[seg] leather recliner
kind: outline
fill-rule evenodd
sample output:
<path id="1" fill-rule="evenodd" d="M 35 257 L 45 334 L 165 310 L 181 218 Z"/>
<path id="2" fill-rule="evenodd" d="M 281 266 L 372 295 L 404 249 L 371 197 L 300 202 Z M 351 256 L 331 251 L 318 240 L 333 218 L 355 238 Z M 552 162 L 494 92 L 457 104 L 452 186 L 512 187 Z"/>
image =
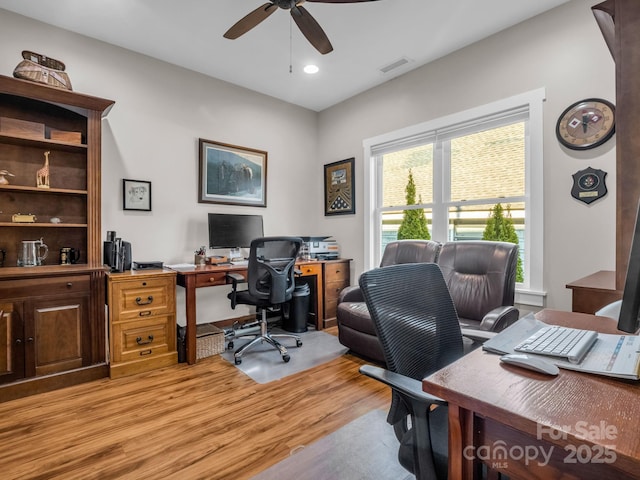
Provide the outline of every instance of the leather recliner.
<path id="1" fill-rule="evenodd" d="M 518 254 L 518 246 L 512 243 L 488 241 L 460 241 L 441 244 L 431 241 L 407 240 L 389 243 L 384 251 L 381 267 L 399 263 L 437 263 L 442 271 L 458 314 L 462 328 L 498 332 L 517 321 L 520 312 L 514 307 L 516 270 Z M 356 354 L 384 363 L 384 356 L 362 294 L 358 286 L 350 286 L 343 290 L 338 298 L 337 319 L 340 342 Z"/>

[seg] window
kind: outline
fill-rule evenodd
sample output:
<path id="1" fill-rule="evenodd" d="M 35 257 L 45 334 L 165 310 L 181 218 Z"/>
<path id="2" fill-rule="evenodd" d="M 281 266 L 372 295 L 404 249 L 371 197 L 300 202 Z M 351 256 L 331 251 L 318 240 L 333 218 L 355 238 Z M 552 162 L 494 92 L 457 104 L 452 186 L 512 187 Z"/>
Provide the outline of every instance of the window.
<path id="1" fill-rule="evenodd" d="M 366 270 L 378 264 L 387 242 L 396 240 L 398 231 L 407 212 L 415 209 L 424 214 L 432 240 L 447 241 L 481 239 L 488 219 L 495 204 L 500 204 L 513 222 L 518 237 L 523 274 L 518 283 L 519 302 L 542 306 L 542 228 L 542 105 L 545 91 L 539 90 L 364 141 L 365 175 L 368 187 L 365 200 L 369 213 L 365 233 Z M 406 190 L 410 174 L 415 188 L 413 198 L 407 199 Z"/>

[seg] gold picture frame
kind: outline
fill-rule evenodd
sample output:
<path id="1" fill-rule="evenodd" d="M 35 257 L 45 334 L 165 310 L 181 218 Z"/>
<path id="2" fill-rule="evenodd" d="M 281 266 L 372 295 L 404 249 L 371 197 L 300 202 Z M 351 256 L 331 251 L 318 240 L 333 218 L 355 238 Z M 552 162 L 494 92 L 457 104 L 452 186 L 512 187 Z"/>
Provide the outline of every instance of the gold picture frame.
<path id="1" fill-rule="evenodd" d="M 199 178 L 198 203 L 212 203 L 266 207 L 267 152 L 260 150 L 212 141 L 199 138 Z"/>

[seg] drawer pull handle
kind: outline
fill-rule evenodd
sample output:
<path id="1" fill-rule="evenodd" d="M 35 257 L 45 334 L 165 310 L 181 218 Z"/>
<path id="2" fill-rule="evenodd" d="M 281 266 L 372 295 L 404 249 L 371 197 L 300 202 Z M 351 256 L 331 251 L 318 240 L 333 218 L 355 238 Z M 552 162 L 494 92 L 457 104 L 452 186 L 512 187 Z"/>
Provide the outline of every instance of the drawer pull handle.
<path id="1" fill-rule="evenodd" d="M 136 300 L 136 304 L 139 305 L 148 305 L 152 303 L 153 301 L 153 296 L 149 295 L 146 301 L 142 301 L 142 299 L 141 297 L 137 297 Z"/>
<path id="2" fill-rule="evenodd" d="M 139 312 L 139 316 L 143 317 L 144 316 L 150 316 L 152 312 L 148 310 L 147 311 L 143 311 Z"/>
<path id="3" fill-rule="evenodd" d="M 69 282 L 65 285 L 69 288 L 72 288 L 73 287 L 73 283 L 71 282 Z"/>
<path id="4" fill-rule="evenodd" d="M 146 350 L 143 350 L 139 352 L 141 356 L 148 355 L 150 355 L 152 352 L 152 350 L 150 349 Z"/>
<path id="5" fill-rule="evenodd" d="M 137 344 L 140 345 L 146 345 L 152 343 L 154 338 L 153 335 L 149 335 L 148 338 L 148 340 L 145 340 L 143 341 L 142 337 L 137 337 L 136 340 Z"/>

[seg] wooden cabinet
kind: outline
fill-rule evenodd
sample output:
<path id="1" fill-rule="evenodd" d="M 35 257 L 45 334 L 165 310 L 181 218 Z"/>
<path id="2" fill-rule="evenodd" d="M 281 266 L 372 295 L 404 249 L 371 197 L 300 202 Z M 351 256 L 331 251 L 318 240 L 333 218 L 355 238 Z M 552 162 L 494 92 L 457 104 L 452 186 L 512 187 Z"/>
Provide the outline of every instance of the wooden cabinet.
<path id="1" fill-rule="evenodd" d="M 104 302 L 104 268 L 102 264 L 100 211 L 101 119 L 115 102 L 0 75 L 0 169 L 9 171 L 0 182 L 0 247 L 6 254 L 0 273 L 0 304 L 10 307 L 1 321 L 0 370 L 1 398 L 7 399 L 60 387 L 106 375 L 107 369 L 106 356 Z M 48 246 L 48 254 L 38 266 L 19 266 L 22 242 L 40 240 Z M 79 250 L 80 256 L 75 265 L 59 265 L 59 252 L 64 246 Z M 31 383 L 12 386 L 11 381 L 25 378 Z"/>
<path id="2" fill-rule="evenodd" d="M 323 264 L 323 273 L 324 311 L 324 327 L 332 326 L 336 324 L 336 314 L 339 292 L 350 284 L 350 259 L 339 259 L 341 260 L 325 261 Z"/>
<path id="3" fill-rule="evenodd" d="M 104 323 L 96 325 L 91 321 L 90 310 L 93 284 L 99 276 L 84 272 L 68 272 L 64 275 L 36 275 L 35 269 L 28 269 L 34 274 L 26 274 L 28 278 L 14 278 L 10 281 L 0 281 L 0 309 L 5 312 L 0 322 L 0 391 L 4 399 L 15 398 L 26 394 L 49 390 L 52 385 L 62 386 L 105 376 L 106 364 L 104 338 Z M 12 391 L 12 382 L 17 380 L 28 380 Z M 98 291 L 105 292 L 97 284 Z"/>
<path id="4" fill-rule="evenodd" d="M 107 278 L 107 296 L 109 319 L 110 377 L 114 378 L 166 366 L 177 363 L 176 306 L 175 296 L 176 284 L 176 272 L 164 270 L 150 270 L 119 273 L 108 273 Z"/>

